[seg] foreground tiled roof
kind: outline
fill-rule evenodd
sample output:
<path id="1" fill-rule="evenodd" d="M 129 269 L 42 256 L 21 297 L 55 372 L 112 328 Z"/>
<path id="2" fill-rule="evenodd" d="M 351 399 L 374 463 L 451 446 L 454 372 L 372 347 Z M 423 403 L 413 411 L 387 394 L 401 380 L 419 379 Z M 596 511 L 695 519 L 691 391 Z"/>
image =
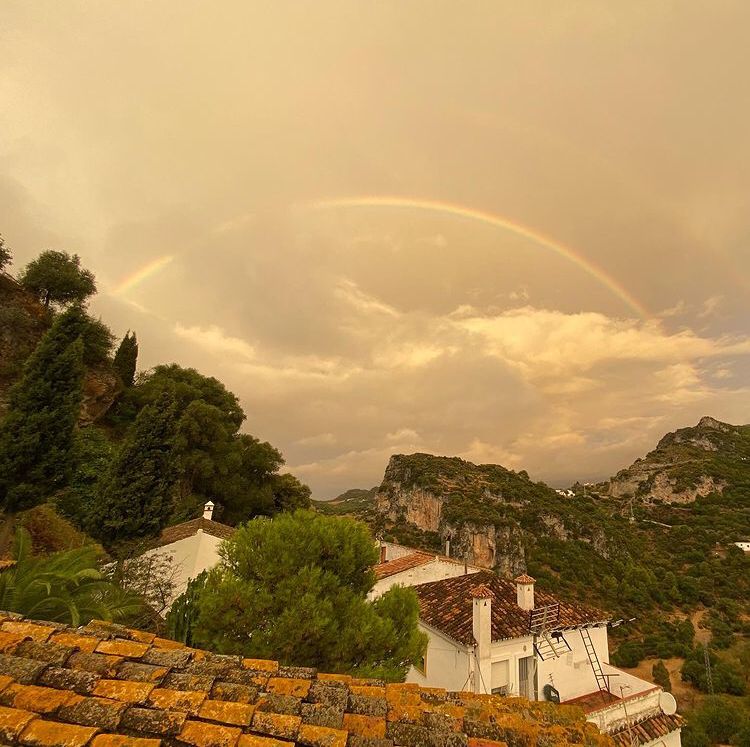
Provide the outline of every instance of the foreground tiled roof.
<path id="1" fill-rule="evenodd" d="M 470 645 L 474 642 L 472 600 L 473 590 L 480 585 L 488 587 L 492 594 L 491 618 L 492 640 L 501 640 L 529 635 L 529 612 L 521 609 L 517 604 L 517 590 L 514 582 L 499 577 L 489 570 L 423 584 L 413 587 L 419 598 L 420 610 L 420 620 L 463 644 Z M 609 618 L 604 612 L 575 603 L 562 602 L 549 593 L 536 589 L 535 594 L 535 607 L 560 603 L 560 619 L 555 628 L 562 629 L 588 624 L 605 623 Z"/>
<path id="2" fill-rule="evenodd" d="M 453 693 L 410 685 L 386 685 L 382 681 L 354 679 L 344 675 L 325 675 L 308 668 L 280 666 L 277 662 L 218 655 L 109 623 L 94 622 L 77 629 L 0 614 L 0 744 L 30 747 L 291 747 L 293 743 L 307 747 L 487 747 L 584 744 L 593 747 L 612 747 L 611 739 L 583 720 L 581 709 L 494 696 Z"/>
<path id="3" fill-rule="evenodd" d="M 625 726 L 613 735 L 614 741 L 618 747 L 632 747 L 631 732 L 637 744 L 642 745 L 664 737 L 683 726 L 684 720 L 678 715 L 667 715 L 662 713 L 652 716 L 633 725 L 629 728 Z"/>
<path id="4" fill-rule="evenodd" d="M 228 539 L 233 535 L 235 531 L 234 527 L 200 517 L 186 522 L 165 528 L 157 539 L 152 544 L 156 547 L 161 547 L 189 537 L 194 535 L 200 530 L 209 535 L 222 539 Z"/>

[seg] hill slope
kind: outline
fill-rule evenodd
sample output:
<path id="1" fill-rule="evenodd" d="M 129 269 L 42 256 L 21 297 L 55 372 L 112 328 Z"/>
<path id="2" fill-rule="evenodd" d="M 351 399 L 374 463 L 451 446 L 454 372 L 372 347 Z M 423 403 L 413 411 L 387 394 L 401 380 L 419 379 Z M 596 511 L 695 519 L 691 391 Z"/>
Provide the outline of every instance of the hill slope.
<path id="1" fill-rule="evenodd" d="M 750 425 L 736 426 L 721 422 L 710 417 L 703 417 L 696 426 L 683 428 L 664 436 L 653 451 L 619 472 L 608 482 L 598 486 L 602 492 L 615 498 L 635 497 L 647 502 L 692 503 L 696 498 L 739 489 L 750 490 Z"/>

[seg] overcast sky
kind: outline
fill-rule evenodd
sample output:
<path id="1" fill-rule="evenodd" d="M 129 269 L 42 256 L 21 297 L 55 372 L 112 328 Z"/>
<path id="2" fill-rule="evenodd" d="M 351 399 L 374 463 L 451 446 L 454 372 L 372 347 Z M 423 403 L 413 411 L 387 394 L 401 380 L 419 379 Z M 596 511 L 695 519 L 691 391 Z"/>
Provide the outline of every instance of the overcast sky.
<path id="1" fill-rule="evenodd" d="M 289 466 L 320 498 L 379 483 L 390 454 L 423 451 L 504 464 L 556 485 L 606 477 L 648 450 L 665 431 L 695 423 L 704 413 L 735 423 L 750 421 L 750 3 L 721 1 L 501 2 L 379 1 L 1 0 L 0 16 L 0 231 L 16 254 L 15 271 L 45 247 L 75 251 L 96 274 L 101 292 L 90 306 L 118 333 L 138 331 L 141 369 L 172 360 L 217 377 L 240 396 L 250 432 L 282 448 Z"/>

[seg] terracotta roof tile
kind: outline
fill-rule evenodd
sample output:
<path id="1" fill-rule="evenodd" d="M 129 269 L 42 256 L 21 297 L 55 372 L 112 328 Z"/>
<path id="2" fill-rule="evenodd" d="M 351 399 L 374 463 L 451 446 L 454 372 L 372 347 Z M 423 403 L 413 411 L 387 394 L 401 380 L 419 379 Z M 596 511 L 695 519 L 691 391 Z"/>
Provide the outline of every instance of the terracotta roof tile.
<path id="1" fill-rule="evenodd" d="M 518 584 L 533 584 L 537 581 L 535 579 L 527 574 L 522 574 L 514 579 L 514 582 Z"/>
<path id="2" fill-rule="evenodd" d="M 62 629 L 58 625 L 9 618 L 0 611 L 0 620 L 12 624 L 13 654 L 0 654 L 0 744 L 30 747 L 156 747 L 160 744 L 199 747 L 289 747 L 291 742 L 308 747 L 498 747 L 499 741 L 530 746 L 543 733 L 550 747 L 567 743 L 585 743 L 593 747 L 611 747 L 611 742 L 582 721 L 579 709 L 545 703 L 531 703 L 505 698 L 448 693 L 440 689 L 317 673 L 315 669 L 215 654 L 177 645 L 116 625 L 96 620 L 80 629 Z"/>
<path id="3" fill-rule="evenodd" d="M 499 577 L 491 571 L 480 571 L 475 573 L 418 585 L 413 587 L 419 599 L 421 620 L 462 644 L 469 645 L 474 643 L 472 600 L 473 591 L 479 585 L 489 590 L 492 602 L 491 613 L 492 641 L 529 636 L 530 613 L 521 609 L 517 604 L 516 583 Z M 560 615 L 556 628 L 562 629 L 591 624 L 602 624 L 610 618 L 605 612 L 575 603 L 561 602 L 548 592 L 535 590 L 535 607 L 559 604 Z"/>
<path id="4" fill-rule="evenodd" d="M 60 723 L 36 719 L 25 728 L 17 742 L 28 747 L 85 747 L 99 730 L 95 727 L 87 727 Z"/>
<path id="5" fill-rule="evenodd" d="M 630 726 L 626 726 L 617 731 L 613 736 L 617 747 L 632 747 L 633 741 L 640 746 L 665 737 L 673 731 L 680 728 L 685 724 L 681 716 L 677 715 L 658 714 L 652 716 Z M 631 741 L 631 733 L 634 739 Z"/>

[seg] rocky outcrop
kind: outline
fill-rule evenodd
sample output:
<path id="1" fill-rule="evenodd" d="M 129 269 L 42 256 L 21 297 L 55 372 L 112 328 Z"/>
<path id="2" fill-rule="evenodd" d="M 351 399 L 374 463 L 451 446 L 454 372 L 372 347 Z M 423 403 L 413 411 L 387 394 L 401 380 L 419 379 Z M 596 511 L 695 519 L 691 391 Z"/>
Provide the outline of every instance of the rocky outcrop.
<path id="1" fill-rule="evenodd" d="M 614 498 L 637 498 L 647 503 L 690 504 L 698 498 L 722 492 L 733 484 L 731 479 L 750 480 L 750 426 L 734 426 L 706 416 L 694 427 L 685 428 L 666 434 L 659 442 L 654 450 L 600 486 L 600 491 Z"/>
<path id="2" fill-rule="evenodd" d="M 98 366 L 87 370 L 83 387 L 83 398 L 79 420 L 79 425 L 83 426 L 91 424 L 105 415 L 122 389 L 122 385 L 118 377 L 110 367 Z"/>

